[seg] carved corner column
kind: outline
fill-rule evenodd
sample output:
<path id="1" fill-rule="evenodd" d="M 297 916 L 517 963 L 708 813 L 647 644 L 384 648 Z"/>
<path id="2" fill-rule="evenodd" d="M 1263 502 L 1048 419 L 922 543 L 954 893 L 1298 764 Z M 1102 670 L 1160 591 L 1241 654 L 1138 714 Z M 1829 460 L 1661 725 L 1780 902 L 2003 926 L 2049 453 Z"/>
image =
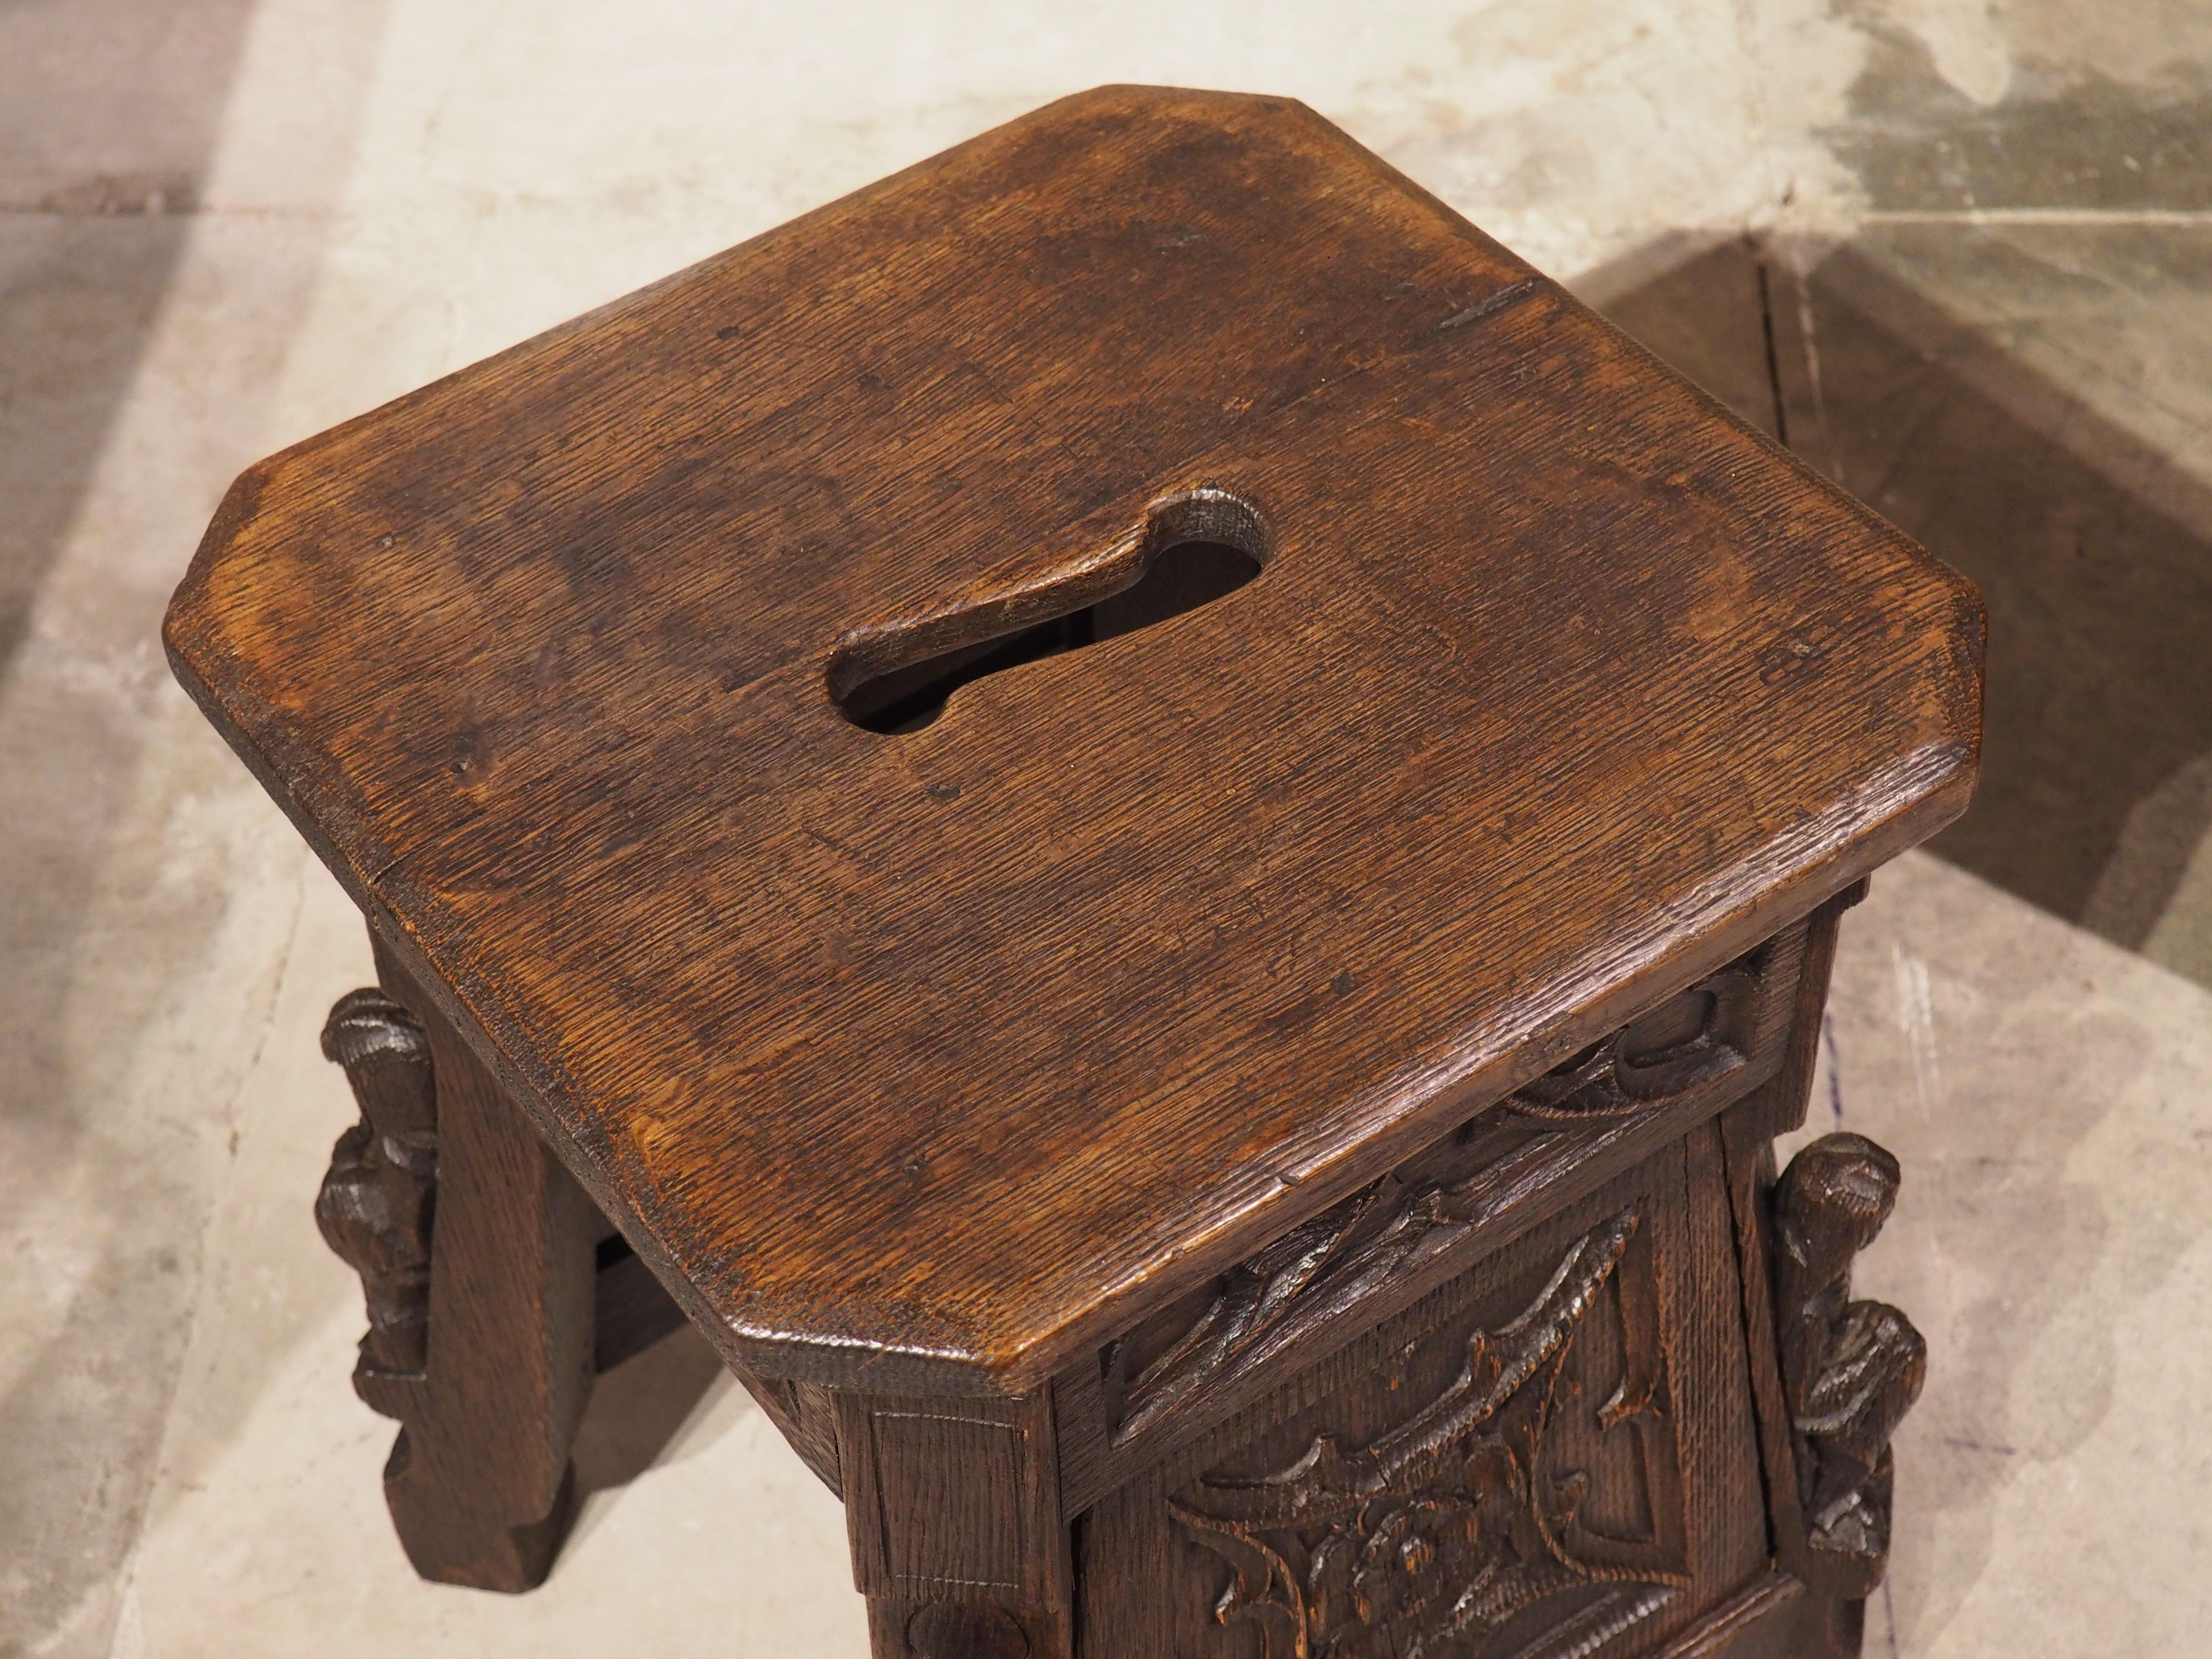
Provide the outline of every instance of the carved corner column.
<path id="1" fill-rule="evenodd" d="M 1861 1651 L 1864 1598 L 1879 1585 L 1887 1565 L 1893 1480 L 1888 1441 L 1925 1379 L 1926 1346 L 1908 1320 L 1893 1307 L 1850 1298 L 1850 1261 L 1875 1238 L 1893 1209 L 1900 1175 L 1895 1158 L 1858 1134 L 1832 1133 L 1804 1147 L 1778 1179 L 1772 1142 L 1805 1122 L 1841 913 L 1865 896 L 1863 881 L 1838 895 L 1813 916 L 1786 1062 L 1779 1074 L 1723 1116 L 1722 1128 L 1776 1562 L 1797 1607 L 1797 1650 L 1835 1659 Z"/>
<path id="2" fill-rule="evenodd" d="M 1073 1598 L 1068 1528 L 1060 1514 L 1056 1442 L 1049 1392 L 1020 1398 L 904 1398 L 842 1395 L 836 1400 L 838 1452 L 856 1586 L 867 1598 L 874 1659 L 1073 1659 Z"/>
<path id="3" fill-rule="evenodd" d="M 337 1002 L 322 1036 L 325 1055 L 344 1068 L 362 1117 L 338 1139 L 315 1209 L 328 1244 L 362 1275 L 369 1322 L 354 1378 L 362 1401 L 402 1425 L 384 1474 L 387 1505 L 411 1564 L 432 1581 L 514 1592 L 543 1582 L 572 1521 L 574 1497 L 569 1453 L 593 1376 L 595 1209 L 465 1044 L 380 948 L 380 988 L 355 991 Z"/>
<path id="4" fill-rule="evenodd" d="M 1892 1212 L 1899 1182 L 1898 1161 L 1883 1148 L 1856 1134 L 1835 1133 L 1799 1152 L 1775 1188 L 1773 1202 L 1775 1291 L 1781 1369 L 1808 1546 L 1807 1563 L 1814 1589 L 1840 1598 L 1863 1598 L 1881 1583 L 1889 1547 L 1893 1466 L 1888 1441 L 1924 1383 L 1927 1355 L 1924 1340 L 1902 1312 L 1885 1304 L 1850 1297 L 1852 1258 L 1871 1243 Z"/>
<path id="5" fill-rule="evenodd" d="M 314 1208 L 324 1240 L 362 1277 L 369 1328 L 361 1340 L 354 1386 L 365 1402 L 384 1414 L 400 1418 L 424 1378 L 427 1358 L 431 1251 L 437 1176 L 437 1133 L 434 1075 L 428 1034 L 413 1015 L 378 988 L 350 992 L 335 1005 L 321 1035 L 324 1056 L 344 1069 L 362 1118 L 338 1138 Z"/>

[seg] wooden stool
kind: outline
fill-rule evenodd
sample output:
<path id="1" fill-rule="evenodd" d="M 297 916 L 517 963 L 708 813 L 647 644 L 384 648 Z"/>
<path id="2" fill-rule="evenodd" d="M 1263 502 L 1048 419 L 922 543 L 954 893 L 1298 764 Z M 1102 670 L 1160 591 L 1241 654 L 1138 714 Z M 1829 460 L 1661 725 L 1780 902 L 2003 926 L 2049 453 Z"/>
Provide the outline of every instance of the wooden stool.
<path id="1" fill-rule="evenodd" d="M 1820 1141 L 1776 1184 L 1768 1144 L 1802 1121 L 1838 915 L 1869 871 L 1961 811 L 1978 763 L 1981 617 L 1972 589 L 1331 126 L 1282 100 L 1115 88 L 1060 102 L 252 468 L 225 501 L 168 616 L 175 671 L 364 909 L 381 982 L 341 1002 L 324 1036 L 360 1097 L 318 1214 L 368 1290 L 358 1390 L 404 1425 L 386 1479 L 400 1537 L 426 1577 L 512 1590 L 543 1577 L 569 1516 L 569 1442 L 594 1374 L 688 1316 L 845 1505 L 877 1656 L 1571 1656 L 1850 1651 L 1887 1547 L 1890 1432 L 1920 1385 L 1923 1346 L 1901 1315 L 1848 1297 L 1849 1263 L 1889 1212 L 1896 1164 L 1856 1136 Z"/>

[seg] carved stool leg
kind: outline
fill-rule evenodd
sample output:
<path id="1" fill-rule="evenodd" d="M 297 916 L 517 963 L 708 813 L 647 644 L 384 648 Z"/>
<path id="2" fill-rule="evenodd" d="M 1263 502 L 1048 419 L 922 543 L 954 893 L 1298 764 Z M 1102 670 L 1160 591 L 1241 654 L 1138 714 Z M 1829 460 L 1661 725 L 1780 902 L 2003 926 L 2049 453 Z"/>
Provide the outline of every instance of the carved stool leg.
<path id="1" fill-rule="evenodd" d="M 1056 1447 L 1048 1393 L 1020 1399 L 908 1399 L 844 1395 L 837 1399 L 838 1447 L 856 1585 L 867 1597 L 874 1659 L 1073 1659 L 1073 1592 L 1068 1530 L 1060 1514 Z"/>
<path id="2" fill-rule="evenodd" d="M 544 1581 L 574 1515 L 571 1444 L 592 1379 L 596 1211 L 472 1053 L 379 948 L 380 990 L 356 991 L 338 1002 L 323 1036 L 326 1054 L 344 1066 L 363 1117 L 339 1139 L 316 1210 L 327 1242 L 362 1275 L 370 1322 L 354 1380 L 362 1400 L 403 1425 L 384 1474 L 387 1502 L 409 1559 L 426 1579 L 489 1589 L 524 1591 Z"/>

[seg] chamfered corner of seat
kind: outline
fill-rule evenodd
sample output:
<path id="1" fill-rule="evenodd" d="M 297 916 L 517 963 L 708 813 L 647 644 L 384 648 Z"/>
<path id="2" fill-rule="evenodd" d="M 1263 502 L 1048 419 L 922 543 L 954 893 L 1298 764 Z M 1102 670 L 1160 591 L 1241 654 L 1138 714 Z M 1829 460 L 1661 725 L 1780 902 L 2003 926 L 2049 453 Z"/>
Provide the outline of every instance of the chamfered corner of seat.
<path id="1" fill-rule="evenodd" d="M 1196 107 L 1217 107 L 1224 112 L 1236 109 L 1295 114 L 1317 122 L 1324 119 L 1299 100 L 1279 94 L 1142 82 L 1109 82 L 1065 96 L 1039 108 L 1025 119 L 1048 117 L 1055 113 L 1079 114 L 1103 109 L 1119 109 L 1136 114 Z"/>
<path id="2" fill-rule="evenodd" d="M 277 470 L 274 457 L 258 461 L 241 472 L 228 489 L 171 597 L 164 614 L 161 635 L 166 653 L 179 682 L 198 696 L 204 689 L 203 666 L 208 637 L 218 621 L 210 611 L 210 580 L 217 562 L 258 514 Z"/>

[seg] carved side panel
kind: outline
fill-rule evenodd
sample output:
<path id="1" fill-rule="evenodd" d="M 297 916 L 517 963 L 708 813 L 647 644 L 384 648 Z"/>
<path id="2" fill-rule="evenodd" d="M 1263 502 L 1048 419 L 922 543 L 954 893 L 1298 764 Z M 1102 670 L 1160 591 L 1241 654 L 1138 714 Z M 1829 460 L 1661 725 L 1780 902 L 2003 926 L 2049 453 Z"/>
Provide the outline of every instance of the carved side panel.
<path id="1" fill-rule="evenodd" d="M 1852 1259 L 1876 1237 L 1893 1210 L 1901 1175 L 1894 1157 L 1863 1136 L 1838 1133 L 1824 1137 L 1799 1152 L 1774 1191 L 1773 1205 L 1775 1291 L 1784 1390 L 1794 1438 L 1800 1493 L 1816 1587 L 1838 1596 L 1864 1597 L 1880 1583 L 1889 1544 L 1893 1466 L 1888 1441 L 1923 1386 L 1926 1365 L 1925 1341 L 1902 1313 L 1887 1304 L 1850 1297 Z"/>
<path id="2" fill-rule="evenodd" d="M 1664 1416 L 1656 1385 L 1661 1363 L 1650 1320 L 1631 1316 L 1616 1272 L 1638 1231 L 1638 1212 L 1623 1209 L 1572 1242 L 1535 1297 L 1498 1328 L 1474 1330 L 1458 1376 L 1367 1446 L 1348 1449 L 1324 1431 L 1294 1460 L 1254 1480 L 1205 1476 L 1170 1502 L 1170 1513 L 1233 1569 L 1216 1616 L 1253 1619 L 1267 1631 L 1269 1659 L 1398 1659 L 1401 1655 L 1479 1651 L 1521 1613 L 1561 1597 L 1573 1599 L 1578 1620 L 1640 1621 L 1688 1583 L 1674 1449 L 1668 1435 L 1650 1433 L 1646 1420 Z M 1587 1414 L 1598 1432 L 1634 1425 L 1632 1458 L 1651 1513 L 1644 1536 L 1621 1536 L 1592 1523 L 1582 1510 L 1594 1480 L 1585 1456 L 1570 1462 L 1556 1430 L 1570 1414 Z M 1588 1397 L 1588 1377 L 1569 1369 L 1577 1342 L 1609 1299 L 1617 1311 L 1620 1375 L 1603 1401 Z"/>
<path id="3" fill-rule="evenodd" d="M 1227 1273 L 1185 1317 L 1182 1331 L 1133 1377 L 1126 1376 L 1143 1341 L 1116 1346 L 1106 1360 L 1116 1407 L 1113 1440 L 1124 1444 L 1163 1420 L 1205 1389 L 1280 1353 L 1455 1243 L 1494 1211 L 1500 1164 L 1514 1150 L 1541 1153 L 1563 1135 L 1508 1131 L 1509 1147 L 1494 1133 L 1469 1137 L 1471 1171 L 1394 1172 L 1290 1231 Z"/>
<path id="4" fill-rule="evenodd" d="M 1609 1173 L 1723 1103 L 1729 1088 L 1747 1085 L 1778 1060 L 1788 993 L 1794 988 L 1798 938 L 1795 932 L 1644 1012 L 1468 1123 L 1443 1142 L 1282 1236 L 1189 1300 L 1158 1313 L 1102 1356 L 1103 1407 L 1110 1445 L 1125 1449 L 1214 1395 L 1365 1308 L 1455 1255 L 1519 1208 L 1543 1213 L 1545 1196 L 1563 1203 L 1583 1170 Z"/>
<path id="5" fill-rule="evenodd" d="M 356 1389 L 371 1406 L 397 1416 L 384 1383 L 420 1381 L 426 1367 L 431 1252 L 438 1154 L 434 1083 L 428 1037 L 415 1016 L 378 988 L 352 991 L 335 1006 L 321 1036 L 325 1055 L 344 1068 L 362 1117 L 338 1139 L 316 1203 L 317 1220 L 326 1243 L 362 1277 L 369 1323 L 356 1371 Z"/>
<path id="6" fill-rule="evenodd" d="M 1707 1294 L 1708 1269 L 1726 1261 L 1726 1234 L 1705 1241 L 1686 1188 L 1692 1178 L 1720 1189 L 1680 1144 L 1285 1383 L 1095 1508 L 1083 1523 L 1083 1595 L 1085 1636 L 1097 1659 L 1165 1652 L 1203 1659 L 1503 1659 L 1644 1650 L 1684 1627 L 1765 1566 L 1765 1531 L 1729 1280 Z"/>

